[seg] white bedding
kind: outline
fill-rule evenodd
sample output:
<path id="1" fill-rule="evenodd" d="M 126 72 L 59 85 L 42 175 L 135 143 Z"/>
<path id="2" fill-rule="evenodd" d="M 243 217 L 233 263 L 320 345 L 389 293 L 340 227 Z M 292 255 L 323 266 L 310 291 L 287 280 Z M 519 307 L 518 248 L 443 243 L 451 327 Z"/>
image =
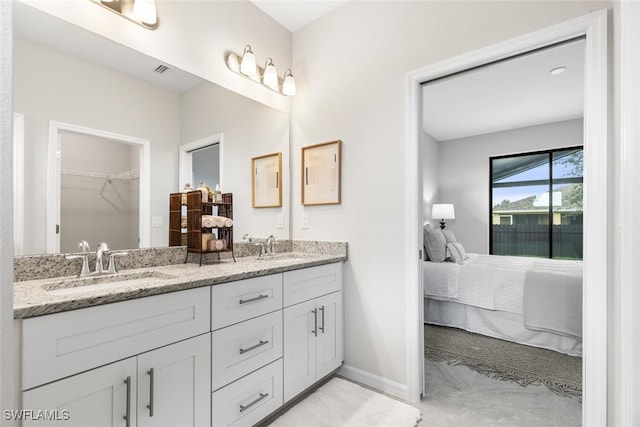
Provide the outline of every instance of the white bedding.
<path id="1" fill-rule="evenodd" d="M 543 331 L 554 334 L 568 335 L 581 340 L 581 312 L 574 313 L 574 307 L 581 305 L 582 261 L 576 261 L 536 258 L 477 254 L 467 254 L 468 258 L 461 264 L 447 262 L 441 263 L 424 262 L 424 295 L 432 300 L 453 302 L 492 312 L 506 312 L 515 314 L 521 319 L 522 329 L 528 329 L 534 332 Z M 546 285 L 536 289 L 536 282 L 529 280 L 527 293 L 525 290 L 525 279 L 529 271 L 529 279 L 536 277 L 547 281 Z M 569 284 L 566 289 L 560 290 L 548 284 L 552 282 L 556 284 Z M 563 313 L 563 306 L 572 312 Z M 572 277 L 570 281 L 564 280 L 567 275 Z M 555 304 L 544 304 L 551 299 Z M 452 322 L 453 326 L 461 322 Z"/>

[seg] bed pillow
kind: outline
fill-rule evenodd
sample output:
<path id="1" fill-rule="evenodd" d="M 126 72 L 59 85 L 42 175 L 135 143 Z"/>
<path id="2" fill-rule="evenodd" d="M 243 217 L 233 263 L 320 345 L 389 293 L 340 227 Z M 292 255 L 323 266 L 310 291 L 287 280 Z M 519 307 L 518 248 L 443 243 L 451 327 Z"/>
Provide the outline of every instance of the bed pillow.
<path id="1" fill-rule="evenodd" d="M 444 229 L 443 228 L 442 233 L 444 236 L 447 243 L 452 243 L 457 242 L 457 241 L 453 232 L 449 230 Z"/>
<path id="2" fill-rule="evenodd" d="M 451 260 L 459 264 L 462 264 L 466 257 L 466 252 L 464 248 L 460 242 L 454 242 L 450 243 L 447 243 L 447 251 Z"/>
<path id="3" fill-rule="evenodd" d="M 446 240 L 440 229 L 433 229 L 430 225 L 426 225 L 423 230 L 423 234 L 424 248 L 429 261 L 441 263 L 446 259 L 447 247 Z"/>

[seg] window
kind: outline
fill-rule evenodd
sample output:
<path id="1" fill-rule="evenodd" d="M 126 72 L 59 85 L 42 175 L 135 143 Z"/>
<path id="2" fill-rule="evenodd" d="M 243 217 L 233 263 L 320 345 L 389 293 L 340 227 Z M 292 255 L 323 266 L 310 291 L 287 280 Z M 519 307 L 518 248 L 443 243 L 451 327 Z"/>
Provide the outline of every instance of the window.
<path id="1" fill-rule="evenodd" d="M 490 209 L 491 215 L 490 254 L 501 255 L 529 256 L 570 259 L 582 259 L 583 233 L 583 147 L 573 147 L 561 149 L 490 158 Z"/>

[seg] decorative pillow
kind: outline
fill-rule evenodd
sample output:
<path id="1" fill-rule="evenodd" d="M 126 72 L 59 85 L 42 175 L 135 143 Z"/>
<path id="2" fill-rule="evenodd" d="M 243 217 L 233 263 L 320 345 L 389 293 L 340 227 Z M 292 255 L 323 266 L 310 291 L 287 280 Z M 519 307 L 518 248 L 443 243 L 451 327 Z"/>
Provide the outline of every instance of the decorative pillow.
<path id="1" fill-rule="evenodd" d="M 444 229 L 442 230 L 441 231 L 445 238 L 447 243 L 452 243 L 457 242 L 457 241 L 453 232 L 449 230 Z"/>
<path id="2" fill-rule="evenodd" d="M 446 259 L 447 243 L 445 238 L 440 229 L 433 229 L 430 225 L 426 225 L 423 230 L 423 234 L 424 248 L 427 255 L 427 259 L 433 262 L 442 262 Z"/>
<path id="3" fill-rule="evenodd" d="M 450 255 L 451 260 L 459 264 L 462 264 L 466 257 L 466 252 L 464 248 L 460 242 L 453 242 L 451 243 L 447 243 L 447 250 Z"/>

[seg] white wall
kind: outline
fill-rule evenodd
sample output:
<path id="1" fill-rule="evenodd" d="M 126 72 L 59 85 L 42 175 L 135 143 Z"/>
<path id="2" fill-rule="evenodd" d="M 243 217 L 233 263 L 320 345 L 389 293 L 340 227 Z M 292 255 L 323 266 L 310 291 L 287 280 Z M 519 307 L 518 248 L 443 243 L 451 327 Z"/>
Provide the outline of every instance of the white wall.
<path id="1" fill-rule="evenodd" d="M 438 202 L 440 164 L 440 145 L 437 140 L 427 133 L 422 131 L 422 138 L 420 142 L 420 152 L 422 168 L 422 216 L 422 220 L 423 224 L 429 223 L 435 226 L 436 222 L 431 220 L 430 216 L 432 205 Z"/>
<path id="2" fill-rule="evenodd" d="M 489 158 L 495 156 L 582 145 L 583 141 L 583 119 L 566 121 L 440 142 L 439 202 L 455 204 L 456 219 L 447 221 L 447 228 L 451 229 L 467 251 L 477 253 L 488 253 L 489 245 Z"/>
<path id="3" fill-rule="evenodd" d="M 25 128 L 25 165 L 29 165 L 25 177 L 25 189 L 35 189 L 38 196 L 25 198 L 25 254 L 46 253 L 45 247 L 48 127 L 51 120 L 147 139 L 151 141 L 151 194 L 141 196 L 150 198 L 150 216 L 163 216 L 165 227 L 151 229 L 151 246 L 166 246 L 168 239 L 168 193 L 178 190 L 178 142 L 180 138 L 180 105 L 179 94 L 130 77 L 95 64 L 27 40 L 16 38 L 14 52 L 14 111 L 24 114 Z"/>
<path id="4" fill-rule="evenodd" d="M 292 166 L 292 236 L 296 239 L 342 240 L 349 242 L 349 260 L 345 267 L 345 363 L 400 385 L 407 385 L 407 347 L 405 259 L 415 254 L 405 253 L 404 218 L 403 207 L 407 205 L 404 194 L 405 125 L 408 112 L 405 108 L 405 81 L 407 72 L 609 6 L 609 2 L 484 2 L 352 2 L 293 34 L 293 53 L 298 91 L 293 103 L 292 154 L 307 145 L 339 138 L 343 141 L 342 205 L 304 208 L 294 201 L 299 193 L 299 159 L 294 155 Z M 309 213 L 309 229 L 301 229 L 302 212 Z"/>
<path id="5" fill-rule="evenodd" d="M 223 134 L 221 181 L 221 191 L 233 193 L 234 211 L 234 241 L 238 242 L 246 232 L 255 237 L 266 237 L 272 234 L 280 239 L 288 239 L 290 231 L 289 226 L 289 115 L 271 108 L 218 86 L 205 82 L 182 94 L 181 99 L 182 144 L 194 142 L 219 133 Z M 282 152 L 283 204 L 282 208 L 252 208 L 251 169 L 251 158 L 277 152 Z M 284 215 L 284 228 L 276 228 L 278 214 Z"/>

